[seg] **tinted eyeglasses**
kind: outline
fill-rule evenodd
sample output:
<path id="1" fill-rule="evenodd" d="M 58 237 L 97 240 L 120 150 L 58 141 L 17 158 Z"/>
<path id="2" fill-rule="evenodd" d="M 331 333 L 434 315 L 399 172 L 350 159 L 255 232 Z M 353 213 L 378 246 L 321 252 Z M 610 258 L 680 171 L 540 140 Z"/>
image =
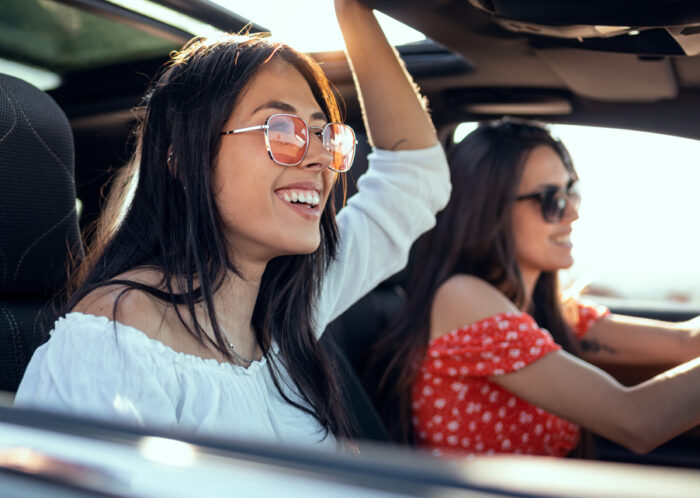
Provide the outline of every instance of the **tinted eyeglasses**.
<path id="1" fill-rule="evenodd" d="M 324 147 L 333 155 L 329 169 L 338 172 L 345 172 L 349 170 L 353 162 L 357 143 L 354 131 L 350 126 L 340 123 L 327 123 L 323 127 L 315 126 L 310 126 L 300 117 L 289 114 L 274 114 L 267 119 L 264 125 L 260 125 L 221 132 L 221 135 L 235 134 L 258 130 L 264 130 L 266 149 L 271 159 L 276 163 L 283 166 L 297 166 L 302 162 L 308 152 L 310 132 L 318 136 Z"/>
<path id="2" fill-rule="evenodd" d="M 552 185 L 547 187 L 542 191 L 521 195 L 516 197 L 516 201 L 531 199 L 537 200 L 540 203 L 542 216 L 545 221 L 549 223 L 555 223 L 561 221 L 568 206 L 571 205 L 576 209 L 580 206 L 580 194 L 578 191 L 576 183 L 572 182 L 565 189 Z"/>

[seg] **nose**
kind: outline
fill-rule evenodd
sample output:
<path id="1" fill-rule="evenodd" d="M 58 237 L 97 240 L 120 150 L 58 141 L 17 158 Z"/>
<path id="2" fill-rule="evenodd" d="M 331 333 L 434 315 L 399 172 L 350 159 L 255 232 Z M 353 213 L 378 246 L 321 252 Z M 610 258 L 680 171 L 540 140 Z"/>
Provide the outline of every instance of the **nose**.
<path id="1" fill-rule="evenodd" d="M 309 143 L 306 156 L 300 165 L 301 168 L 307 169 L 324 170 L 328 168 L 331 163 L 333 158 L 332 153 L 323 144 L 322 138 L 318 132 L 322 129 L 315 129 L 310 127 L 309 132 Z"/>
<path id="2" fill-rule="evenodd" d="M 563 218 L 564 219 L 569 222 L 573 222 L 579 218 L 579 213 L 580 199 L 577 194 L 573 196 L 569 196 L 568 199 Z"/>

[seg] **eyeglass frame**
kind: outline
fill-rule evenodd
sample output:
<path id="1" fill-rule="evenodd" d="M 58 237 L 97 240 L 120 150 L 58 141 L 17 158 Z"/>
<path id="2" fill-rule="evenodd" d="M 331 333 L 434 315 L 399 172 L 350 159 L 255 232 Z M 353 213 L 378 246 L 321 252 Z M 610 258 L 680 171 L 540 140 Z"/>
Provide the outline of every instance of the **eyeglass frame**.
<path id="1" fill-rule="evenodd" d="M 293 114 L 285 113 L 278 113 L 270 115 L 266 120 L 265 124 L 231 130 L 220 132 L 220 136 L 237 134 L 252 131 L 263 130 L 265 139 L 266 150 L 270 158 L 278 165 L 291 167 L 300 165 L 304 160 L 307 154 L 310 143 L 311 130 L 320 130 L 320 134 L 314 133 L 321 141 L 324 148 L 328 150 L 323 143 L 323 134 L 328 126 L 333 125 L 341 125 L 347 128 L 352 132 L 353 140 L 353 159 L 349 167 L 344 170 L 338 170 L 329 165 L 328 168 L 334 172 L 343 173 L 350 170 L 354 161 L 356 149 L 358 143 L 354 129 L 345 123 L 335 122 L 329 122 L 322 126 L 311 126 L 301 117 Z M 271 119 L 278 116 L 285 116 L 295 118 L 301 120 L 306 126 L 308 133 L 304 152 L 301 158 L 298 162 L 291 164 L 281 162 L 275 159 L 272 153 L 268 136 L 269 124 L 268 124 Z"/>
<path id="2" fill-rule="evenodd" d="M 534 199 L 538 201 L 540 205 L 540 209 L 543 220 L 548 223 L 559 223 L 564 217 L 566 210 L 569 205 L 579 205 L 581 200 L 581 196 L 579 192 L 574 189 L 577 179 L 571 179 L 564 189 L 553 185 L 549 185 L 543 190 L 526 194 L 518 195 L 515 199 L 516 202 L 521 200 Z M 544 204 L 545 196 L 553 190 L 555 195 L 559 192 L 563 192 L 564 196 L 560 198 L 566 203 L 563 207 L 559 208 L 557 212 L 560 213 L 556 219 L 549 220 L 545 214 L 545 208 Z"/>

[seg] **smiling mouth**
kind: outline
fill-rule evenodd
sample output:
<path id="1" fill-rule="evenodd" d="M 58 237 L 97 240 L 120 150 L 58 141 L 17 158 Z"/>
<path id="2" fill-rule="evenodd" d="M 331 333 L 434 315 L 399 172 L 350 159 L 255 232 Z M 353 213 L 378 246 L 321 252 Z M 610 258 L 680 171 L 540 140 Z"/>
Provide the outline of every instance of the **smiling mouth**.
<path id="1" fill-rule="evenodd" d="M 291 186 L 275 190 L 275 195 L 290 208 L 305 219 L 312 221 L 316 221 L 320 218 L 322 209 L 320 189 L 314 187 L 306 186 Z"/>
<path id="2" fill-rule="evenodd" d="M 570 236 L 570 234 L 559 235 L 561 236 L 552 237 L 551 239 L 555 244 L 565 246 L 569 246 L 569 248 L 572 244 Z"/>
<path id="3" fill-rule="evenodd" d="M 291 190 L 282 192 L 277 194 L 286 202 L 299 205 L 305 205 L 309 208 L 315 208 L 320 202 L 320 196 L 316 191 L 302 190 Z"/>

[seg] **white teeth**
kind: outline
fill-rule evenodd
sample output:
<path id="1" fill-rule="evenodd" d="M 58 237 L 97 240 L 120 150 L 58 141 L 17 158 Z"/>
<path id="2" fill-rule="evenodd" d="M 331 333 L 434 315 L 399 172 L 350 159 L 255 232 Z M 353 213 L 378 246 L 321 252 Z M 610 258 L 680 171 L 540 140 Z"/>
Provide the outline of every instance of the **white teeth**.
<path id="1" fill-rule="evenodd" d="M 314 207 L 320 203 L 320 196 L 317 192 L 313 191 L 287 191 L 282 193 L 282 198 L 287 202 L 308 204 L 310 207 Z"/>

